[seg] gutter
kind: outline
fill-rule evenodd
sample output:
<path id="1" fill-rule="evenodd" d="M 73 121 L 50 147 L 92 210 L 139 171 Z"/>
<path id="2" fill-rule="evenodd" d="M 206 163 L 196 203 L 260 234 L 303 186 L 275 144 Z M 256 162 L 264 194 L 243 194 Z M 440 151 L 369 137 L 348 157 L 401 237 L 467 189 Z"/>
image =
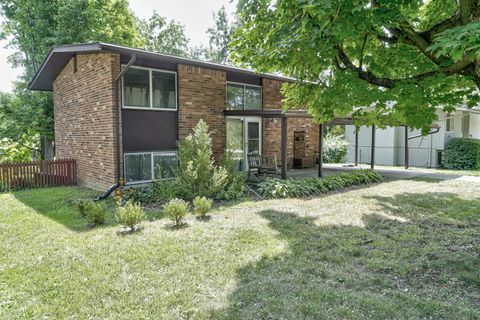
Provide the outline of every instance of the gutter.
<path id="1" fill-rule="evenodd" d="M 409 137 L 408 136 L 408 140 L 414 139 L 427 136 L 430 135 L 432 135 L 438 133 L 440 131 L 440 127 L 436 127 L 438 128 L 435 128 L 428 133 L 429 134 L 423 135 L 421 134 Z"/>
<path id="2" fill-rule="evenodd" d="M 136 59 L 136 54 L 132 53 L 129 61 L 125 67 L 121 71 L 117 76 L 114 81 L 114 91 L 115 89 L 114 97 L 115 101 L 114 105 L 115 109 L 115 128 L 116 148 L 115 153 L 116 151 L 116 178 L 118 184 L 122 178 L 120 165 L 121 161 L 120 156 L 121 158 L 120 145 L 120 129 L 119 116 L 120 118 L 119 111 L 119 82 L 123 76 L 128 70 L 132 66 Z"/>

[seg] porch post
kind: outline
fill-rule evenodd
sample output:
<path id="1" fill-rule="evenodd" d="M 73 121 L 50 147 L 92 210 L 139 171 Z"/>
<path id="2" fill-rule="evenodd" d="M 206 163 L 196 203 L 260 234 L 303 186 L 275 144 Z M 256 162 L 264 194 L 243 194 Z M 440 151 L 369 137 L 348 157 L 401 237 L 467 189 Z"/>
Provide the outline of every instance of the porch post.
<path id="1" fill-rule="evenodd" d="M 320 177 L 320 179 L 323 175 L 323 124 L 319 124 L 319 147 L 318 166 L 318 177 Z"/>
<path id="2" fill-rule="evenodd" d="M 355 128 L 355 166 L 358 166 L 359 146 L 358 147 L 359 141 L 359 128 L 357 125 Z"/>
<path id="3" fill-rule="evenodd" d="M 375 125 L 372 125 L 372 135 L 371 152 L 371 169 L 374 170 L 375 156 L 375 129 L 376 129 Z"/>
<path id="4" fill-rule="evenodd" d="M 286 179 L 287 177 L 287 118 L 285 115 L 281 117 L 281 175 L 282 179 Z"/>
<path id="5" fill-rule="evenodd" d="M 404 153 L 405 158 L 404 161 L 405 169 L 406 171 L 409 167 L 409 154 L 408 137 L 408 126 L 405 126 L 405 155 Z"/>

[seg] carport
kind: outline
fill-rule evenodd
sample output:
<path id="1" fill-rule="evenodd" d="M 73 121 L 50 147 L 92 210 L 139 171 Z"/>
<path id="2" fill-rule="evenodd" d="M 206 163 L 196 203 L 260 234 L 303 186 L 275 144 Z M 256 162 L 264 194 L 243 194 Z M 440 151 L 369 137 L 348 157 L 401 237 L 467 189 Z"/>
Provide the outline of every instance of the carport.
<path id="1" fill-rule="evenodd" d="M 260 110 L 225 110 L 224 112 L 225 116 L 252 116 L 264 118 L 279 118 L 281 121 L 280 148 L 281 158 L 281 178 L 286 179 L 288 175 L 287 164 L 287 152 L 288 118 L 313 118 L 311 114 L 304 110 L 291 110 L 287 111 L 280 109 L 264 109 Z M 318 166 L 317 177 L 323 177 L 323 159 L 322 155 L 323 151 L 323 131 L 325 125 L 354 125 L 353 119 L 346 117 L 339 117 L 332 120 L 331 122 L 323 124 L 319 124 L 319 142 L 318 140 L 319 147 Z M 372 170 L 374 169 L 375 159 L 375 136 L 376 128 L 374 124 L 371 128 L 372 132 L 371 145 L 371 161 L 370 166 Z M 405 160 L 405 169 L 409 168 L 408 135 L 408 126 L 401 125 L 405 130 L 405 150 L 404 154 Z M 358 166 L 358 153 L 359 155 L 358 146 L 358 130 L 356 130 L 354 147 L 355 151 L 355 166 Z"/>

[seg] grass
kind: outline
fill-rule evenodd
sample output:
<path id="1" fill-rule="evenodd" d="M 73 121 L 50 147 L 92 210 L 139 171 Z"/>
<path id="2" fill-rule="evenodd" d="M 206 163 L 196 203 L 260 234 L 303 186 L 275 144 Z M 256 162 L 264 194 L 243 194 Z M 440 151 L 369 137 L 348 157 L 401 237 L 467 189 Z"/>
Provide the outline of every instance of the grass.
<path id="1" fill-rule="evenodd" d="M 136 319 L 140 318 L 290 319 L 438 318 L 451 319 L 480 319 L 480 185 L 456 181 L 428 180 L 392 181 L 311 199 L 296 199 L 247 202 L 214 210 L 209 221 L 200 221 L 191 216 L 187 219 L 188 226 L 180 229 L 170 228 L 171 222 L 155 211 L 149 211 L 150 221 L 145 221 L 143 231 L 121 236 L 110 212 L 107 226 L 91 229 L 72 206 L 72 201 L 94 195 L 82 188 L 53 188 L 0 194 L 0 319 L 67 318 Z"/>

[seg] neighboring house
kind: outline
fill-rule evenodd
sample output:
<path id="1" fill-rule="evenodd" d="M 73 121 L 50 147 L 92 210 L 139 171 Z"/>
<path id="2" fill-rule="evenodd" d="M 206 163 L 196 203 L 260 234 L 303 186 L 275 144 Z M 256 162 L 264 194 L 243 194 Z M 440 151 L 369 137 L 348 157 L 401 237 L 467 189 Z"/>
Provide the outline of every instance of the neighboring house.
<path id="1" fill-rule="evenodd" d="M 423 167 L 436 167 L 441 166 L 442 156 L 446 146 L 451 139 L 457 137 L 462 137 L 480 139 L 480 109 L 477 108 L 469 109 L 460 108 L 451 114 L 447 114 L 440 109 L 437 110 L 438 121 L 436 123 L 440 128 L 438 132 L 425 136 L 420 136 L 420 131 L 416 130 L 409 131 L 409 137 L 414 139 L 409 139 L 408 143 L 409 147 L 409 162 L 410 166 Z M 388 127 L 387 129 L 376 129 L 375 156 L 375 164 L 382 165 L 400 166 L 404 164 L 405 132 L 404 127 Z M 359 163 L 370 163 L 371 155 L 371 128 L 361 127 L 359 133 Z M 353 163 L 354 159 L 355 127 L 350 125 L 345 128 L 346 139 L 350 144 L 346 158 L 346 162 Z"/>
<path id="2" fill-rule="evenodd" d="M 280 156 L 280 119 L 255 117 L 226 117 L 224 111 L 228 109 L 240 110 L 273 109 L 282 109 L 282 96 L 280 89 L 283 82 L 292 80 L 288 78 L 266 74 L 259 74 L 245 69 L 160 54 L 103 43 L 60 46 L 53 48 L 30 84 L 32 90 L 53 91 L 55 124 L 55 148 L 56 158 L 76 158 L 79 184 L 97 190 L 104 190 L 124 177 L 127 183 L 145 182 L 160 178 L 169 178 L 176 163 L 177 141 L 184 139 L 200 119 L 204 119 L 210 127 L 215 159 L 220 159 L 228 144 L 234 148 L 238 166 L 245 170 L 247 153 L 256 153 Z M 288 120 L 287 156 L 288 166 L 292 166 L 294 155 L 303 168 L 315 166 L 315 157 L 318 153 L 318 127 L 311 119 L 293 118 Z M 116 81 L 122 70 L 126 73 Z"/>

